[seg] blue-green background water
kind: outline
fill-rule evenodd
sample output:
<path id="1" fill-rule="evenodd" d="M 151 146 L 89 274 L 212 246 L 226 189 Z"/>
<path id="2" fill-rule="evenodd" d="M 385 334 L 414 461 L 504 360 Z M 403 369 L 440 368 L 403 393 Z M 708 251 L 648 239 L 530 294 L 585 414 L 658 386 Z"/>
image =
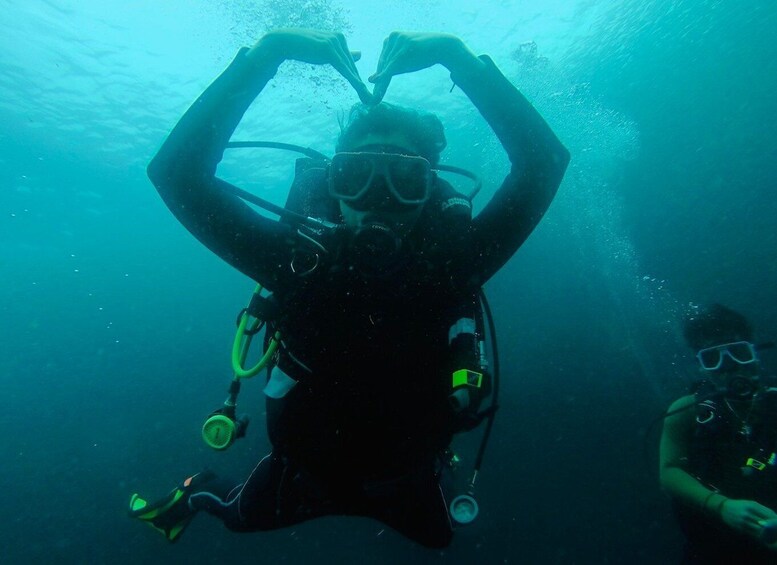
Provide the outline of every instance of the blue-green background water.
<path id="1" fill-rule="evenodd" d="M 500 563 L 657 563 L 675 560 L 683 544 L 654 474 L 656 430 L 645 438 L 649 423 L 694 378 L 694 366 L 679 336 L 677 318 L 700 302 L 721 301 L 749 315 L 764 340 L 775 336 L 777 137 L 776 4 L 769 2 L 626 0 L 440 2 L 235 1 L 210 2 L 20 1 L 0 0 L 0 430 L 0 483 L 5 517 L 0 530 L 3 563 L 251 562 Z M 343 29 L 352 48 L 362 50 L 361 76 L 372 74 L 383 38 L 395 28 L 457 33 L 476 52 L 490 54 L 507 76 L 533 101 L 572 152 L 573 159 L 559 195 L 535 234 L 487 287 L 498 324 L 503 366 L 502 405 L 478 489 L 482 515 L 443 552 L 423 550 L 369 519 L 328 518 L 273 533 L 233 535 L 207 516 L 199 517 L 174 547 L 124 515 L 130 492 L 163 493 L 185 475 L 206 465 L 239 479 L 267 451 L 259 382 L 244 387 L 240 405 L 254 417 L 248 438 L 225 453 L 210 453 L 198 437 L 202 418 L 221 401 L 230 375 L 227 361 L 234 319 L 253 285 L 200 246 L 168 213 L 145 176 L 144 167 L 176 120 L 241 47 L 279 24 Z M 338 117 L 357 97 L 333 71 L 288 63 L 251 109 L 235 137 L 295 142 L 332 152 Z M 387 100 L 440 113 L 450 141 L 444 161 L 476 170 L 487 180 L 481 207 L 508 169 L 500 147 L 476 111 L 440 68 L 393 80 Z M 280 152 L 229 153 L 220 173 L 276 202 L 284 201 L 294 158 Z M 774 354 L 765 354 L 766 367 L 775 368 Z"/>

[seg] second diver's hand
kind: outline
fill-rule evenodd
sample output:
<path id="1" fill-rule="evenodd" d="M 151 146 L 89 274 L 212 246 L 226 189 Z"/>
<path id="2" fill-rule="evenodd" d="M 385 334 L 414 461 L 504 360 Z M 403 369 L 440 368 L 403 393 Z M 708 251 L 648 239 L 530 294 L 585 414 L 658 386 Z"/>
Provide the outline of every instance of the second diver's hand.
<path id="1" fill-rule="evenodd" d="M 340 33 L 307 29 L 290 28 L 273 30 L 264 35 L 246 54 L 247 59 L 260 67 L 276 68 L 286 60 L 295 60 L 316 65 L 331 65 L 350 83 L 364 104 L 373 104 L 373 96 L 360 77 L 354 63 L 360 59 L 360 52 L 349 50 L 345 37 Z"/>
<path id="2" fill-rule="evenodd" d="M 440 63 L 453 73 L 464 74 L 480 70 L 485 65 L 459 38 L 451 34 L 416 32 L 392 32 L 384 41 L 376 72 L 368 80 L 375 85 L 373 93 L 376 102 L 382 100 L 393 76 L 418 71 Z"/>
<path id="3" fill-rule="evenodd" d="M 771 520 L 777 519 L 777 513 L 765 506 L 757 502 L 751 500 L 731 499 L 724 499 L 719 508 L 720 516 L 724 523 L 736 531 L 746 534 L 752 537 L 757 538 L 761 535 L 764 523 Z"/>

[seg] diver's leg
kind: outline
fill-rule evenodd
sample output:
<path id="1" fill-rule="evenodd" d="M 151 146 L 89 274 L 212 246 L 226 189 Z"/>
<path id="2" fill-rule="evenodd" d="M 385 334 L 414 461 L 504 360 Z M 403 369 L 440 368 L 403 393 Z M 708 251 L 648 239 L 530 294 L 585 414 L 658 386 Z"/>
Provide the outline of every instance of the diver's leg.
<path id="1" fill-rule="evenodd" d="M 237 484 L 219 479 L 213 473 L 203 473 L 188 478 L 165 498 L 150 505 L 136 495 L 131 500 L 130 515 L 145 521 L 166 535 L 169 541 L 175 541 L 197 512 L 201 510 L 220 518 L 228 529 L 243 532 L 274 529 L 288 526 L 326 514 L 340 513 L 325 482 L 317 480 L 284 457 L 271 453 L 257 464 L 245 483 Z"/>
<path id="2" fill-rule="evenodd" d="M 254 469 L 246 482 L 233 488 L 223 495 L 217 495 L 203 488 L 189 498 L 189 506 L 194 510 L 203 510 L 220 518 L 229 529 L 240 532 L 275 529 L 285 527 L 326 514 L 340 513 L 326 482 L 318 480 L 285 457 L 270 452 Z"/>
<path id="3" fill-rule="evenodd" d="M 451 543 L 453 533 L 446 500 L 440 486 L 437 474 L 432 470 L 422 472 L 409 483 L 401 484 L 393 494 L 370 497 L 368 514 L 391 527 L 407 537 L 427 547 L 434 548 L 445 548 Z"/>
<path id="4" fill-rule="evenodd" d="M 205 489 L 192 494 L 189 500 L 189 507 L 196 511 L 203 510 L 221 519 L 227 528 L 234 531 L 246 531 L 265 530 L 280 527 L 276 516 L 277 494 L 284 473 L 285 465 L 282 459 L 270 453 L 261 460 L 244 483 L 234 486 L 226 492 L 218 493 Z"/>

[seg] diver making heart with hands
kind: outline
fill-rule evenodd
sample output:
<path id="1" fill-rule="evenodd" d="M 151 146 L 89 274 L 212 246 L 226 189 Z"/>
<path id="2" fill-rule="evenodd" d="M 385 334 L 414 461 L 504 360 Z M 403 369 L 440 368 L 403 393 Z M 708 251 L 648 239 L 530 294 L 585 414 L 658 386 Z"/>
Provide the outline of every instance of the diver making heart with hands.
<path id="1" fill-rule="evenodd" d="M 555 196 L 569 161 L 569 153 L 545 121 L 487 55 L 476 56 L 458 37 L 442 33 L 393 32 L 384 42 L 370 90 L 354 65 L 361 53 L 349 49 L 343 34 L 303 29 L 278 29 L 265 34 L 252 48 L 244 48 L 184 113 L 148 166 L 148 175 L 168 209 L 199 242 L 258 285 L 249 308 L 243 311 L 233 353 L 233 378 L 227 402 L 207 418 L 201 432 L 209 446 L 222 450 L 246 435 L 247 417 L 235 414 L 240 380 L 262 372 L 267 432 L 271 449 L 241 481 L 207 471 L 190 475 L 164 497 L 150 501 L 133 494 L 128 513 L 175 542 L 198 512 L 209 513 L 235 532 L 278 529 L 326 515 L 347 515 L 373 518 L 425 547 L 440 548 L 450 544 L 454 527 L 473 521 L 479 512 L 473 493 L 498 403 L 498 359 L 493 338 L 491 364 L 486 360 L 487 340 L 495 331 L 481 287 L 513 256 L 537 226 Z M 241 119 L 287 59 L 335 67 L 361 99 L 342 122 L 332 158 L 308 148 L 273 142 L 229 142 Z M 496 135 L 511 164 L 508 173 L 479 212 L 473 215 L 472 200 L 481 182 L 473 172 L 439 162 L 447 143 L 442 122 L 436 115 L 382 101 L 393 77 L 438 65 L 446 66 L 455 85 L 467 96 Z M 285 209 L 261 200 L 219 177 L 218 166 L 226 149 L 241 146 L 289 148 L 307 155 L 298 162 Z M 449 449 L 454 436 L 486 422 L 468 482 L 459 481 L 457 493 L 447 486 L 459 458 Z M 248 348 L 239 339 L 249 316 L 266 327 L 265 353 L 250 371 L 241 366 Z M 475 189 L 463 194 L 438 175 L 440 170 L 475 179 Z M 271 164 L 255 156 L 248 165 L 260 169 Z M 247 204 L 255 204 L 282 218 L 277 221 Z M 270 181 L 265 190 L 278 191 Z M 289 132 L 298 125 L 289 119 Z"/>

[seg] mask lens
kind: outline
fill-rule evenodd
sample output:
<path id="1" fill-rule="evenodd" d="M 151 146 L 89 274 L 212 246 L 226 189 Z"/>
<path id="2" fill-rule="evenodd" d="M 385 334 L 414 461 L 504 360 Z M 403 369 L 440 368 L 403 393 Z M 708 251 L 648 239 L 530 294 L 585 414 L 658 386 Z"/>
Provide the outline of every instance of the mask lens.
<path id="1" fill-rule="evenodd" d="M 735 342 L 727 345 L 727 349 L 731 357 L 737 362 L 741 364 L 746 364 L 754 362 L 756 359 L 754 350 L 751 344 L 747 342 Z"/>
<path id="2" fill-rule="evenodd" d="M 387 165 L 390 181 L 402 204 L 418 204 L 426 202 L 429 196 L 430 178 L 430 167 L 428 161 L 422 158 L 410 157 L 399 157 L 389 161 Z"/>
<path id="3" fill-rule="evenodd" d="M 369 186 L 374 169 L 372 161 L 357 154 L 336 154 L 333 159 L 330 171 L 330 192 L 333 197 L 347 201 L 359 198 Z"/>
<path id="4" fill-rule="evenodd" d="M 703 369 L 708 370 L 714 370 L 720 367 L 722 354 L 721 350 L 717 348 L 709 348 L 707 349 L 703 349 L 698 352 L 697 356 Z"/>

